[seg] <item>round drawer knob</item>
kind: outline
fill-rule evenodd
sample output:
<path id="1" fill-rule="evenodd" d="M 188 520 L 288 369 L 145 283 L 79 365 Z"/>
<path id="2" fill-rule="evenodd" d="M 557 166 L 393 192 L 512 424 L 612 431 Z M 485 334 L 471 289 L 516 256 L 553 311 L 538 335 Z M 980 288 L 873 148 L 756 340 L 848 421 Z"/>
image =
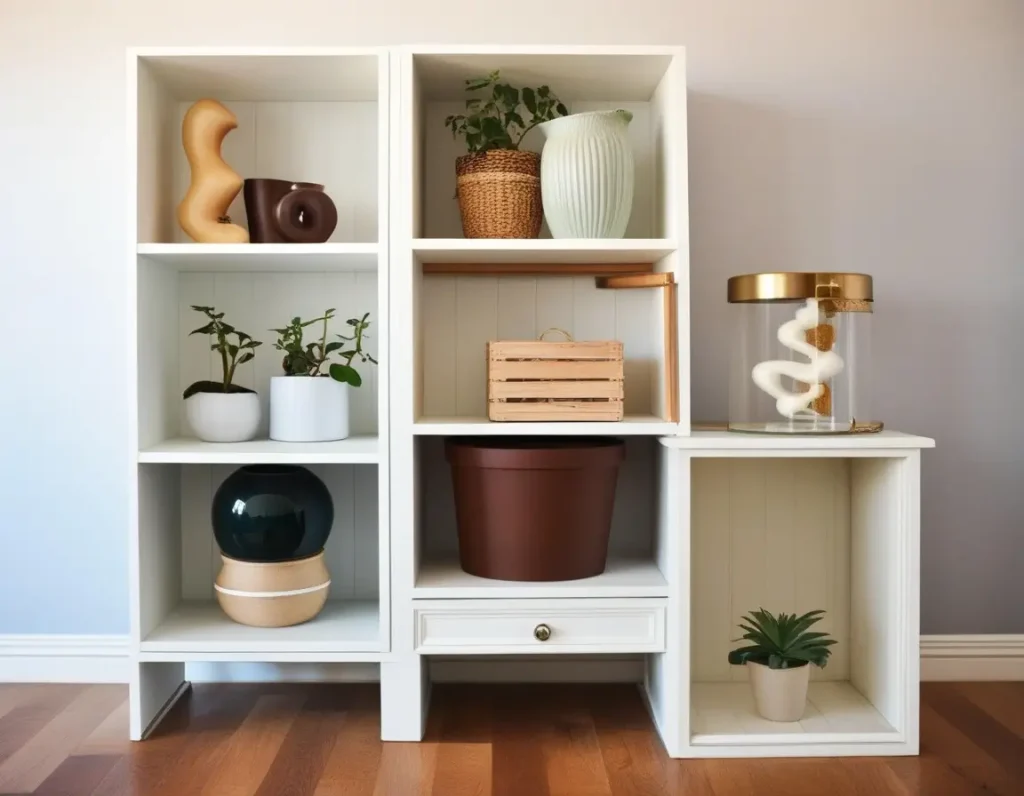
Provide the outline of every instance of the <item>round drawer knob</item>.
<path id="1" fill-rule="evenodd" d="M 543 642 L 547 641 L 551 636 L 552 631 L 548 625 L 544 624 L 538 624 L 534 630 L 534 635 L 537 640 Z"/>

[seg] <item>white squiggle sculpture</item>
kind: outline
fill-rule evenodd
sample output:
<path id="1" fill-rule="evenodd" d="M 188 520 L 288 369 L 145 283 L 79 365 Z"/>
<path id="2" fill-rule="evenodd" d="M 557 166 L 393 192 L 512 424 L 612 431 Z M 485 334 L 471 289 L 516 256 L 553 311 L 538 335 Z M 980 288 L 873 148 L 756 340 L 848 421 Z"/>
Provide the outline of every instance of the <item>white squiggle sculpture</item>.
<path id="1" fill-rule="evenodd" d="M 822 351 L 806 341 L 806 332 L 819 325 L 818 299 L 808 298 L 805 305 L 796 311 L 795 319 L 780 325 L 777 339 L 788 348 L 804 355 L 811 360 L 807 363 L 783 360 L 774 360 L 758 363 L 752 370 L 752 379 L 758 387 L 776 399 L 776 410 L 784 417 L 792 419 L 801 414 L 816 414 L 809 407 L 824 391 L 824 382 L 841 372 L 844 367 L 843 359 L 833 351 Z M 811 386 L 806 392 L 792 393 L 782 388 L 781 377 L 789 377 Z"/>

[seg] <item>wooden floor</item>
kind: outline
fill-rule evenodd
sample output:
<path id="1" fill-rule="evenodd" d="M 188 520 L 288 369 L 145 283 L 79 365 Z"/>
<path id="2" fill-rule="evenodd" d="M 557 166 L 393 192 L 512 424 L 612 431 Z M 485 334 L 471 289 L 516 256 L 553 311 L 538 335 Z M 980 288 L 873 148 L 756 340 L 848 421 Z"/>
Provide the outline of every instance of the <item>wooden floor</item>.
<path id="1" fill-rule="evenodd" d="M 380 744 L 377 688 L 371 685 L 201 685 L 179 704 L 150 741 L 134 744 L 127 741 L 127 688 L 120 686 L 0 685 L 0 793 L 94 796 L 122 794 L 313 796 L 395 794 L 549 796 L 632 794 L 703 796 L 753 795 L 822 796 L 905 794 L 956 796 L 963 794 L 1024 794 L 1024 683 L 927 684 L 922 689 L 922 757 L 908 758 L 672 761 L 665 756 L 634 687 L 626 686 L 436 686 L 426 743 Z"/>

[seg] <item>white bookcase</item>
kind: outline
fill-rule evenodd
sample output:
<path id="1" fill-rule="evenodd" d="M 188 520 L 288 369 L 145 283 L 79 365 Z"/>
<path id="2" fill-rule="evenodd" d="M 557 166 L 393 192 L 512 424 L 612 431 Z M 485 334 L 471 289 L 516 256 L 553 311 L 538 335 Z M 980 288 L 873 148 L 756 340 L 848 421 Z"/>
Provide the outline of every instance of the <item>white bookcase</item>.
<path id="1" fill-rule="evenodd" d="M 918 451 L 932 441 L 893 433 L 798 440 L 690 430 L 686 84 L 684 52 L 674 47 L 445 47 L 133 49 L 128 57 L 129 230 L 127 273 L 135 333 L 131 361 L 131 478 L 135 503 L 130 534 L 132 625 L 131 735 L 141 739 L 187 687 L 184 666 L 190 662 L 374 663 L 380 666 L 383 739 L 420 740 L 429 706 L 429 656 L 638 655 L 647 662 L 642 689 L 671 756 L 910 754 L 917 752 Z M 637 165 L 636 200 L 625 239 L 615 240 L 524 240 L 465 240 L 454 196 L 454 158 L 461 152 L 442 122 L 464 99 L 463 80 L 496 69 L 516 85 L 548 84 L 573 111 L 626 107 Z M 597 578 L 563 583 L 508 583 L 472 577 L 459 568 L 450 478 L 443 455 L 444 436 L 596 434 L 626 437 L 628 457 L 620 475 L 607 571 Z M 180 392 L 215 368 L 206 341 L 186 336 L 198 323 L 191 304 L 212 304 L 266 345 L 238 376 L 265 401 L 277 364 L 269 349 L 273 326 L 335 306 L 341 318 L 371 311 L 371 347 L 381 362 L 353 397 L 351 439 L 320 444 L 252 443 L 211 445 L 188 438 Z M 216 606 L 212 585 L 219 565 L 208 514 L 214 490 L 235 467 L 249 463 L 297 463 L 314 469 L 333 493 L 337 517 L 327 549 L 332 601 L 319 617 L 295 628 L 261 629 L 234 624 Z M 320 245 L 201 245 L 186 241 L 173 215 L 189 177 L 180 144 L 180 120 L 191 101 L 215 97 L 236 112 L 240 126 L 225 139 L 224 157 L 240 175 L 323 182 L 340 212 L 332 240 Z M 485 342 L 533 338 L 551 326 L 583 339 L 621 339 L 626 351 L 626 419 L 621 423 L 491 423 L 486 420 Z M 762 603 L 779 611 L 825 607 L 839 645 L 830 667 L 815 675 L 807 717 L 794 726 L 758 720 L 742 675 L 724 662 L 738 617 Z M 661 290 L 602 290 L 594 283 L 601 266 L 631 262 L 674 277 L 679 320 L 673 336 Z M 532 636 L 541 622 L 555 631 L 547 643 Z M 230 211 L 233 221 L 245 224 L 240 197 Z M 540 137 L 531 133 L 525 146 L 539 150 Z"/>

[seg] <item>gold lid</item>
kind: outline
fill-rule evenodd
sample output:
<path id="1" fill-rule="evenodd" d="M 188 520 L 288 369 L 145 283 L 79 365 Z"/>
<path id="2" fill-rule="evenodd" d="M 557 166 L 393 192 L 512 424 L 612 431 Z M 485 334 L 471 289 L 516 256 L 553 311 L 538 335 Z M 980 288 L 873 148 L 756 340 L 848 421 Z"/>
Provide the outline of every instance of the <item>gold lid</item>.
<path id="1" fill-rule="evenodd" d="M 728 281 L 728 301 L 732 303 L 782 301 L 812 298 L 824 299 L 828 298 L 867 301 L 873 301 L 873 284 L 871 275 L 852 273 L 777 272 L 769 273 L 749 274 L 731 277 Z"/>

